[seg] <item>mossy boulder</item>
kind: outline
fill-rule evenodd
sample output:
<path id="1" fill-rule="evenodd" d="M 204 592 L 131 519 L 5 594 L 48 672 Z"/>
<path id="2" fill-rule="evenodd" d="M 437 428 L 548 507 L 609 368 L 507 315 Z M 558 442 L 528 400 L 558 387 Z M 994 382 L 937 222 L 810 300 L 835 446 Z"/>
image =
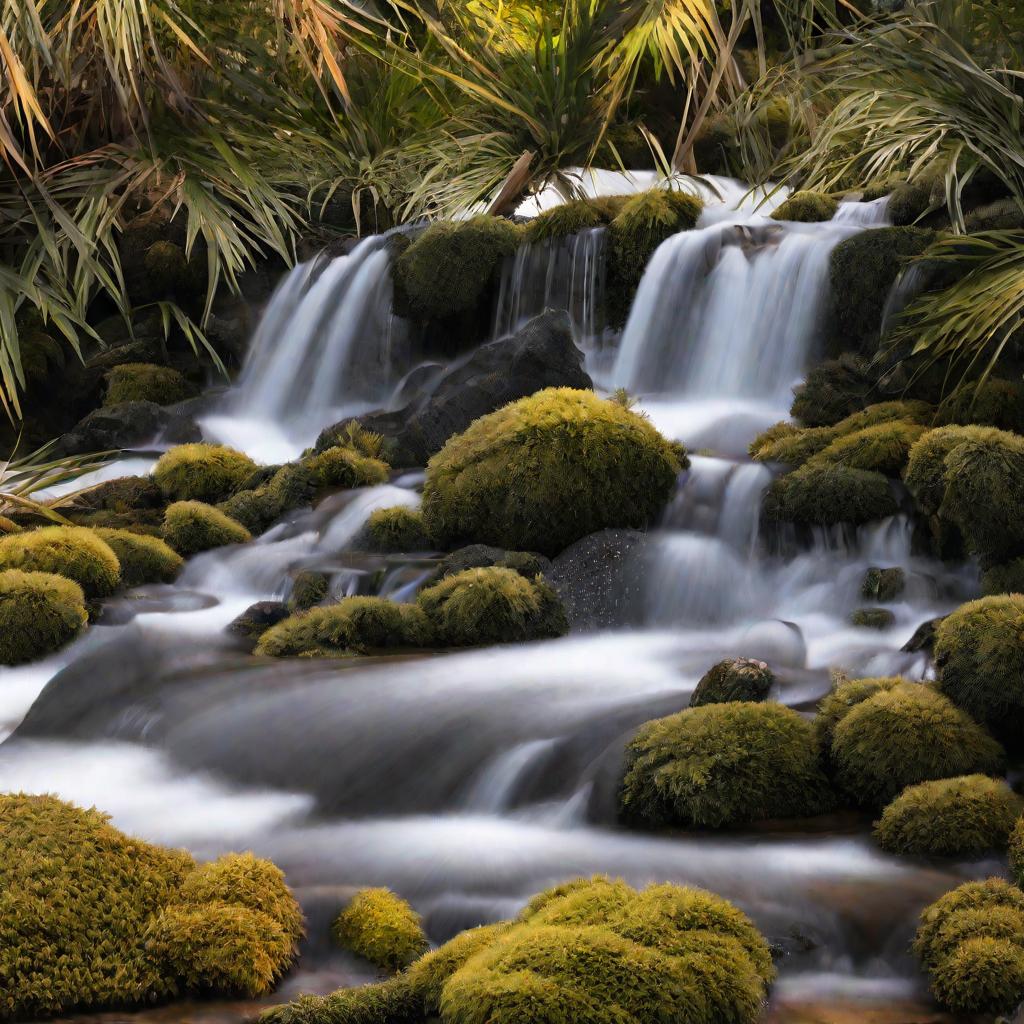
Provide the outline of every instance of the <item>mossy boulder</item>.
<path id="1" fill-rule="evenodd" d="M 220 510 L 243 525 L 253 534 L 262 533 L 289 511 L 308 505 L 312 502 L 320 485 L 314 474 L 303 462 L 299 461 L 278 467 L 265 467 L 253 474 L 241 489 L 216 505 Z M 338 460 L 333 460 L 333 467 L 341 473 L 345 472 Z"/>
<path id="2" fill-rule="evenodd" d="M 188 263 L 183 249 L 172 241 L 159 239 L 146 249 L 143 259 L 143 263 L 150 294 L 156 297 L 172 295 L 186 283 L 187 277 Z"/>
<path id="3" fill-rule="evenodd" d="M 357 893 L 345 909 L 336 917 L 331 930 L 334 941 L 340 946 L 387 970 L 397 971 L 407 967 L 425 953 L 429 947 L 419 916 L 407 902 L 386 888 L 368 888 Z"/>
<path id="4" fill-rule="evenodd" d="M 921 684 L 902 683 L 877 693 L 852 707 L 835 725 L 830 753 L 837 781 L 845 793 L 857 804 L 880 807 L 889 802 L 906 786 L 930 780 L 973 774 L 1002 774 L 1006 760 L 1001 746 L 976 722 L 935 689 Z"/>
<path id="5" fill-rule="evenodd" d="M 604 226 L 611 220 L 611 210 L 606 202 L 588 199 L 571 201 L 560 204 L 542 212 L 527 224 L 524 233 L 524 240 L 529 243 L 535 243 L 572 236 L 586 230 Z"/>
<path id="6" fill-rule="evenodd" d="M 147 363 L 125 363 L 112 368 L 106 375 L 106 391 L 103 404 L 109 406 L 131 401 L 147 401 L 162 405 L 171 405 L 194 396 L 197 390 L 177 371 L 168 367 Z"/>
<path id="7" fill-rule="evenodd" d="M 880 473 L 841 465 L 806 465 L 773 481 L 764 498 L 763 513 L 768 521 L 812 525 L 827 525 L 846 523 L 857 525 L 893 515 L 898 511 L 898 503 L 886 477 Z"/>
<path id="8" fill-rule="evenodd" d="M 921 511 L 928 515 L 933 515 L 939 512 L 945 492 L 946 457 L 959 445 L 969 440 L 983 442 L 999 440 L 999 432 L 992 428 L 972 426 L 944 426 L 925 432 L 911 447 L 903 475 L 904 482 L 914 497 Z"/>
<path id="9" fill-rule="evenodd" d="M 289 609 L 293 611 L 303 611 L 321 603 L 328 597 L 330 590 L 330 578 L 324 573 L 313 570 L 301 570 L 293 577 L 288 602 Z"/>
<path id="10" fill-rule="evenodd" d="M 725 703 L 737 701 L 765 701 L 776 679 L 766 662 L 745 658 L 736 658 L 722 661 L 713 666 L 699 681 L 691 697 L 689 707 L 698 707 L 706 704 Z"/>
<path id="11" fill-rule="evenodd" d="M 178 501 L 168 506 L 164 514 L 163 539 L 180 555 L 184 557 L 225 545 L 245 543 L 251 540 L 251 535 L 245 527 L 218 509 L 200 501 Z"/>
<path id="12" fill-rule="evenodd" d="M 434 640 L 442 646 L 476 646 L 559 637 L 569 631 L 564 609 L 554 589 L 539 576 L 530 581 L 512 569 L 495 566 L 470 569 L 449 576 L 419 593 L 418 604 L 428 620 Z"/>
<path id="13" fill-rule="evenodd" d="M 1024 593 L 1024 558 L 1017 558 L 1003 564 L 990 566 L 982 574 L 981 582 L 983 596 L 993 596 L 1017 593 Z"/>
<path id="14" fill-rule="evenodd" d="M 832 428 L 827 427 L 784 430 L 782 426 L 792 426 L 788 424 L 778 424 L 764 432 L 751 443 L 750 450 L 755 461 L 773 463 L 781 463 L 788 466 L 799 467 L 829 446 L 836 439 Z"/>
<path id="15" fill-rule="evenodd" d="M 905 588 L 906 578 L 904 570 L 899 567 L 882 568 L 873 566 L 868 568 L 862 581 L 861 590 L 861 596 L 866 599 L 881 602 L 889 602 L 893 601 L 902 594 Z"/>
<path id="16" fill-rule="evenodd" d="M 761 453 L 766 452 L 779 441 L 792 438 L 805 432 L 798 426 L 788 421 L 779 421 L 755 436 L 748 446 L 748 453 L 751 458 L 760 461 L 781 461 L 783 460 L 762 458 Z"/>
<path id="17" fill-rule="evenodd" d="M 832 803 L 831 789 L 820 767 L 819 745 L 812 724 L 781 704 L 734 702 L 693 708 L 644 724 L 628 746 L 619 805 L 624 819 L 652 826 L 716 827 L 740 825 L 761 819 L 812 816 L 828 810 Z"/>
<path id="18" fill-rule="evenodd" d="M 894 613 L 890 609 L 876 607 L 856 609 L 850 616 L 851 625 L 861 628 L 881 630 L 887 629 L 894 625 L 895 621 Z"/>
<path id="19" fill-rule="evenodd" d="M 418 509 L 410 508 L 405 505 L 375 510 L 371 513 L 366 524 L 367 541 L 371 549 L 382 552 L 411 552 L 432 550 L 433 546 L 426 534 L 422 512 Z"/>
<path id="20" fill-rule="evenodd" d="M 831 749 L 835 727 L 850 710 L 879 692 L 890 690 L 907 681 L 902 677 L 874 677 L 850 679 L 841 676 L 835 680 L 831 689 L 819 704 L 814 722 L 822 753 L 827 756 Z"/>
<path id="21" fill-rule="evenodd" d="M 74 581 L 52 573 L 8 569 L 0 571 L 0 665 L 16 665 L 32 661 L 52 653 L 74 638 L 84 627 L 88 618 L 82 588 Z"/>
<path id="22" fill-rule="evenodd" d="M 893 853 L 912 855 L 957 856 L 975 857 L 1006 848 L 1010 832 L 1024 809 L 1024 803 L 1005 782 L 980 774 L 921 783 L 907 788 L 885 808 L 873 831 L 882 848 Z"/>
<path id="23" fill-rule="evenodd" d="M 833 197 L 823 193 L 811 191 L 797 191 L 780 204 L 771 214 L 772 219 L 779 221 L 800 222 L 819 222 L 831 220 L 838 209 L 838 201 Z"/>
<path id="24" fill-rule="evenodd" d="M 939 425 L 957 424 L 962 425 L 974 424 L 993 427 L 1018 434 L 1024 434 L 1024 381 L 989 378 L 982 384 L 969 383 L 958 388 L 940 403 L 937 410 L 936 421 Z"/>
<path id="25" fill-rule="evenodd" d="M 379 458 L 365 455 L 353 448 L 345 446 L 334 446 L 308 458 L 302 464 L 316 488 L 353 488 L 378 485 L 387 482 L 389 466 Z"/>
<path id="26" fill-rule="evenodd" d="M 644 527 L 654 520 L 670 496 L 686 457 L 644 418 L 613 401 L 604 400 L 588 391 L 552 387 L 477 419 L 465 432 L 454 437 L 429 461 L 423 497 L 423 517 L 428 534 L 440 548 L 471 541 L 552 555 L 586 535 L 608 527 Z"/>
<path id="27" fill-rule="evenodd" d="M 790 409 L 790 415 L 807 427 L 825 427 L 834 425 L 846 417 L 866 407 L 877 386 L 877 374 L 866 359 L 853 353 L 842 353 L 839 357 L 819 364 L 808 371 L 805 380 L 794 388 L 794 399 Z"/>
<path id="28" fill-rule="evenodd" d="M 891 193 L 887 210 L 890 219 L 895 226 L 906 226 L 914 224 L 930 207 L 931 182 L 908 182 L 898 183 Z"/>
<path id="29" fill-rule="evenodd" d="M 128 588 L 150 583 L 170 583 L 176 578 L 183 564 L 182 557 L 161 539 L 123 529 L 97 527 L 94 532 L 112 548 L 120 563 L 122 584 Z"/>
<path id="30" fill-rule="evenodd" d="M 1018 819 L 1011 831 L 1008 842 L 1009 850 L 1009 863 L 1010 869 L 1018 885 L 1024 886 L 1024 817 Z"/>
<path id="31" fill-rule="evenodd" d="M 837 438 L 813 458 L 813 464 L 842 465 L 857 469 L 880 472 L 888 476 L 898 476 L 906 462 L 911 447 L 928 429 L 923 426 L 903 421 L 895 421 L 878 424 Z"/>
<path id="32" fill-rule="evenodd" d="M 192 500 L 214 503 L 223 500 L 239 489 L 256 468 L 256 464 L 247 456 L 227 446 L 198 443 L 180 445 L 169 450 L 157 462 L 153 471 L 154 479 L 169 500 Z"/>
<path id="33" fill-rule="evenodd" d="M 78 527 L 49 526 L 25 532 L 0 537 L 0 569 L 20 569 L 27 572 L 55 573 L 78 583 L 87 598 L 105 597 L 114 592 L 121 583 L 121 567 L 116 555 L 109 545 L 92 530 Z"/>

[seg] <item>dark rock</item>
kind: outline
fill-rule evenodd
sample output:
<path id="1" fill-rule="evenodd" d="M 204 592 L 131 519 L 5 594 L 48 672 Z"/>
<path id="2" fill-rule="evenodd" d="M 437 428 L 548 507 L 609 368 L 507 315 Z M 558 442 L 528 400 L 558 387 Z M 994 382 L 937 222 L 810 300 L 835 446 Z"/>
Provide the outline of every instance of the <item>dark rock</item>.
<path id="1" fill-rule="evenodd" d="M 871 567 L 866 572 L 862 583 L 861 594 L 865 599 L 880 602 L 888 602 L 893 600 L 903 592 L 905 585 L 905 574 L 902 568 L 896 567 L 887 568 Z"/>
<path id="2" fill-rule="evenodd" d="M 736 658 L 722 661 L 713 666 L 699 681 L 690 700 L 690 708 L 708 704 L 738 701 L 758 702 L 765 701 L 776 678 L 765 662 L 747 658 Z"/>
<path id="3" fill-rule="evenodd" d="M 530 552 L 507 551 L 503 549 L 482 544 L 473 544 L 456 550 L 447 555 L 440 563 L 429 583 L 436 582 L 446 577 L 471 568 L 498 566 L 512 569 L 528 579 L 532 579 L 539 574 L 547 575 L 551 571 L 552 564 L 550 560 L 541 554 Z"/>
<path id="4" fill-rule="evenodd" d="M 643 550 L 647 538 L 643 532 L 629 529 L 607 529 L 587 536 L 571 545 L 554 559 L 550 570 L 546 575 L 560 595 L 572 630 L 594 630 L 640 624 L 643 619 Z"/>
<path id="5" fill-rule="evenodd" d="M 200 430 L 191 418 L 182 414 L 173 407 L 162 407 L 152 402 L 126 402 L 94 410 L 58 440 L 55 450 L 59 455 L 71 455 L 115 449 L 135 447 L 159 440 L 173 444 L 199 441 L 202 437 Z"/>
<path id="6" fill-rule="evenodd" d="M 911 638 L 902 646 L 901 651 L 907 653 L 917 653 L 923 651 L 930 655 L 934 644 L 936 629 L 943 620 L 943 616 L 926 621 L 917 627 Z"/>
<path id="7" fill-rule="evenodd" d="M 289 616 L 290 612 L 286 604 L 280 601 L 267 600 L 254 603 L 228 624 L 226 631 L 254 642 L 268 629 Z"/>
<path id="8" fill-rule="evenodd" d="M 856 627 L 883 630 L 892 626 L 896 618 L 890 610 L 883 608 L 862 608 L 853 612 L 850 618 L 850 623 Z"/>

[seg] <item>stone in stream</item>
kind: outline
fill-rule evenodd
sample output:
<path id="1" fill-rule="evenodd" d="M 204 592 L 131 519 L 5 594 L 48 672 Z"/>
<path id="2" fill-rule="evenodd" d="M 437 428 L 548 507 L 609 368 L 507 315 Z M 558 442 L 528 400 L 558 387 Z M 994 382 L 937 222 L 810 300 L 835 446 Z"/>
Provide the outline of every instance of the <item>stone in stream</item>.
<path id="1" fill-rule="evenodd" d="M 800 627 L 794 623 L 776 619 L 758 623 L 748 629 L 737 645 L 744 657 L 763 661 L 776 667 L 802 668 L 806 665 L 807 647 Z"/>
<path id="2" fill-rule="evenodd" d="M 177 444 L 201 440 L 201 432 L 191 417 L 182 414 L 173 407 L 164 407 L 148 401 L 129 401 L 94 410 L 58 440 L 54 450 L 56 455 L 72 455 L 121 448 L 137 447 L 156 440 Z"/>
<path id="3" fill-rule="evenodd" d="M 861 594 L 865 599 L 880 602 L 888 602 L 893 600 L 901 594 L 905 587 L 905 571 L 898 567 L 882 568 L 873 566 L 866 571 L 861 588 Z"/>
<path id="4" fill-rule="evenodd" d="M 289 616 L 290 612 L 288 606 L 282 601 L 265 600 L 254 603 L 228 624 L 226 630 L 232 634 L 249 641 L 251 647 L 266 630 Z"/>
<path id="5" fill-rule="evenodd" d="M 707 704 L 740 701 L 756 702 L 765 701 L 776 678 L 765 662 L 748 658 L 736 658 L 721 661 L 708 670 L 698 683 L 690 700 L 690 708 Z"/>

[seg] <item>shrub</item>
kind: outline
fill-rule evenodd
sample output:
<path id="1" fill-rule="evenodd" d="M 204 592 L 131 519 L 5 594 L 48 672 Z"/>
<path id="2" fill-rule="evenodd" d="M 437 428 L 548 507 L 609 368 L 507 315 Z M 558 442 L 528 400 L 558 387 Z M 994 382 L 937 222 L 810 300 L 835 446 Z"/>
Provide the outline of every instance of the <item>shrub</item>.
<path id="1" fill-rule="evenodd" d="M 718 827 L 743 824 L 760 819 L 808 816 L 821 813 L 831 806 L 830 788 L 819 766 L 819 749 L 812 724 L 784 705 L 734 702 L 693 708 L 645 724 L 629 744 L 620 792 L 620 807 L 625 818 L 655 826 L 673 825 Z"/>
<path id="2" fill-rule="evenodd" d="M 539 576 L 530 581 L 511 568 L 495 567 L 467 569 L 446 578 L 419 593 L 418 602 L 429 622 L 437 643 L 446 646 L 473 646 L 533 640 L 561 636 L 569 631 L 563 606 L 554 590 Z"/>
<path id="3" fill-rule="evenodd" d="M 169 505 L 164 514 L 163 536 L 165 541 L 182 556 L 187 556 L 221 546 L 248 542 L 252 535 L 242 525 L 214 507 L 199 501 L 179 501 Z"/>
<path id="4" fill-rule="evenodd" d="M 585 199 L 566 202 L 542 212 L 527 224 L 525 230 L 525 241 L 532 243 L 571 236 L 586 230 L 605 225 L 609 220 L 608 211 L 604 206 L 592 200 Z"/>
<path id="5" fill-rule="evenodd" d="M 420 917 L 407 902 L 386 888 L 368 888 L 358 892 L 347 907 L 337 917 L 332 926 L 332 936 L 338 944 L 380 967 L 396 971 L 408 966 L 428 949 L 429 944 L 423 931 Z"/>
<path id="6" fill-rule="evenodd" d="M 840 465 L 806 465 L 773 481 L 764 498 L 763 511 L 768 520 L 814 525 L 827 525 L 839 523 L 859 524 L 893 515 L 898 511 L 898 505 L 885 476 L 879 473 Z"/>
<path id="7" fill-rule="evenodd" d="M 1002 735 L 1013 736 L 1024 721 L 1024 647 L 1020 641 L 1024 624 L 1024 597 L 1018 593 L 984 598 L 964 604 L 941 621 L 936 630 L 934 656 L 938 671 L 938 686 L 945 695 L 979 721 L 988 725 Z"/>
<path id="8" fill-rule="evenodd" d="M 1024 998 L 1024 948 L 1012 940 L 980 937 L 963 941 L 950 956 L 946 958 L 933 974 L 933 993 L 938 1001 L 956 1012 L 967 1013 L 985 1012 L 990 1013 L 1012 1012 Z"/>
<path id="9" fill-rule="evenodd" d="M 771 215 L 772 219 L 779 221 L 800 222 L 819 222 L 831 220 L 838 209 L 838 201 L 829 195 L 812 191 L 797 191 L 791 195 L 775 209 Z"/>
<path id="10" fill-rule="evenodd" d="M 422 511 L 428 534 L 441 548 L 476 540 L 510 549 L 554 554 L 585 535 L 607 527 L 644 527 L 653 520 L 672 493 L 681 464 L 679 452 L 643 417 L 587 391 L 552 387 L 477 419 L 465 432 L 452 438 L 428 464 Z"/>
<path id="11" fill-rule="evenodd" d="M 162 405 L 171 405 L 191 397 L 195 394 L 195 389 L 179 372 L 171 368 L 147 363 L 130 363 L 118 365 L 106 373 L 107 389 L 103 404 L 109 406 L 128 401 L 147 401 Z"/>
<path id="12" fill-rule="evenodd" d="M 246 455 L 226 446 L 196 443 L 176 446 L 160 457 L 153 470 L 153 477 L 165 495 L 172 500 L 196 500 L 210 503 L 223 500 L 239 489 L 256 468 L 256 464 Z"/>
<path id="13" fill-rule="evenodd" d="M 378 485 L 386 482 L 388 478 L 388 465 L 379 459 L 363 455 L 351 448 L 336 446 L 328 449 L 305 460 L 304 465 L 310 474 L 310 478 L 316 487 L 349 488 Z"/>
<path id="14" fill-rule="evenodd" d="M 978 856 L 1006 847 L 1011 829 L 1024 808 L 1024 803 L 1005 782 L 980 775 L 925 782 L 909 787 L 886 807 L 875 827 L 875 835 L 882 848 L 894 853 L 947 856 Z"/>
<path id="15" fill-rule="evenodd" d="M 689 708 L 698 707 L 707 704 L 741 701 L 762 701 L 766 699 L 776 679 L 766 663 L 753 659 L 737 658 L 722 661 L 713 666 L 699 681 L 690 699 Z"/>
<path id="16" fill-rule="evenodd" d="M 902 683 L 877 693 L 850 709 L 834 726 L 831 754 L 839 784 L 851 798 L 862 805 L 881 806 L 893 799 L 904 787 L 928 780 L 978 773 L 995 775 L 1004 769 L 1003 748 L 965 713 L 929 686 L 911 683 Z"/>
<path id="17" fill-rule="evenodd" d="M 889 609 L 881 608 L 862 608 L 854 611 L 849 618 L 852 626 L 880 630 L 889 629 L 895 622 L 895 616 Z"/>
<path id="18" fill-rule="evenodd" d="M 919 507 L 925 514 L 932 515 L 939 511 L 945 491 L 945 461 L 950 452 L 966 440 L 984 440 L 997 438 L 997 432 L 990 428 L 947 426 L 927 431 L 911 447 L 903 477 L 906 485 L 915 498 Z"/>
<path id="19" fill-rule="evenodd" d="M 959 388 L 942 401 L 938 407 L 936 419 L 938 424 L 980 424 L 1019 434 L 1024 434 L 1024 382 L 990 378 L 980 385 L 972 383 Z"/>
<path id="20" fill-rule="evenodd" d="M 881 568 L 877 567 L 870 567 L 866 572 L 862 582 L 861 595 L 866 599 L 884 602 L 894 601 L 905 589 L 905 573 L 903 569 L 898 567 Z"/>
<path id="21" fill-rule="evenodd" d="M 837 438 L 813 458 L 814 464 L 839 464 L 862 470 L 872 470 L 891 476 L 897 476 L 906 462 L 911 446 L 926 431 L 925 427 L 902 421 L 893 421 L 872 426 Z"/>
<path id="22" fill-rule="evenodd" d="M 378 509 L 372 512 L 367 521 L 367 532 L 370 545 L 374 550 L 384 552 L 407 552 L 431 550 L 432 546 L 425 532 L 423 517 L 421 510 L 400 506 Z"/>
<path id="23" fill-rule="evenodd" d="M 479 216 L 467 221 L 434 223 L 410 244 L 395 262 L 396 294 L 403 296 L 405 307 L 399 311 L 421 321 L 442 318 L 475 309 L 505 257 L 515 254 L 521 231 L 509 221 L 493 217 Z"/>
<path id="24" fill-rule="evenodd" d="M 836 359 L 826 361 L 810 369 L 807 373 L 805 381 L 794 388 L 794 398 L 789 414 L 807 427 L 824 427 L 831 426 L 868 405 L 868 397 L 876 388 L 877 374 L 872 372 L 868 361 L 852 353 L 844 353 Z"/>
<path id="25" fill-rule="evenodd" d="M 288 605 L 290 611 L 303 611 L 311 608 L 326 599 L 330 591 L 330 581 L 328 576 L 324 573 L 311 570 L 301 570 L 295 576 L 292 582 Z"/>
<path id="26" fill-rule="evenodd" d="M 163 541 L 158 538 L 132 532 L 128 530 L 99 527 L 94 531 L 114 552 L 120 564 L 122 584 L 128 588 L 148 583 L 169 583 L 175 579 L 183 564 L 182 558 Z"/>
<path id="27" fill-rule="evenodd" d="M 9 569 L 0 572 L 0 665 L 14 665 L 32 661 L 50 654 L 75 637 L 87 623 L 87 616 L 82 589 L 77 583 L 56 574 Z"/>
<path id="28" fill-rule="evenodd" d="M 851 709 L 881 691 L 889 690 L 906 681 L 903 677 L 875 677 L 856 679 L 839 678 L 819 704 L 814 723 L 817 736 L 823 753 L 830 752 L 835 727 Z"/>
<path id="29" fill-rule="evenodd" d="M 0 537 L 0 569 L 20 569 L 27 572 L 54 573 L 79 583 L 87 598 L 105 597 L 114 592 L 121 582 L 121 569 L 116 555 L 109 545 L 91 530 L 79 527 L 49 526 L 25 532 Z"/>

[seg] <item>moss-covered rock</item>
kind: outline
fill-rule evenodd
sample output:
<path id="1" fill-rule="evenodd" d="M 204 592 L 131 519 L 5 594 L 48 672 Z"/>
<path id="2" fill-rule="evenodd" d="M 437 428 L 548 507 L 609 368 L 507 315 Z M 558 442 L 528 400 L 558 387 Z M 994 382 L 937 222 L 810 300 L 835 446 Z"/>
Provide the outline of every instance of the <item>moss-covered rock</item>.
<path id="1" fill-rule="evenodd" d="M 609 527 L 644 527 L 655 518 L 672 492 L 681 464 L 679 449 L 666 440 L 647 420 L 613 401 L 603 400 L 590 392 L 551 387 L 476 420 L 465 432 L 452 438 L 428 464 L 423 499 L 423 519 L 429 535 L 439 547 L 456 547 L 460 542 L 479 541 L 510 549 L 555 554 L 585 535 Z"/>
<path id="2" fill-rule="evenodd" d="M 0 570 L 0 665 L 16 665 L 32 661 L 50 654 L 74 638 L 86 624 L 87 614 L 83 592 L 78 583 L 55 574 L 44 572 L 27 572 L 16 569 Z"/>
<path id="3" fill-rule="evenodd" d="M 78 527 L 49 526 L 17 534 L 0 536 L 0 569 L 20 569 L 27 572 L 55 573 L 78 583 L 87 598 L 105 597 L 114 592 L 121 583 L 121 567 L 116 555 L 109 545 L 92 530 Z"/>
<path id="4" fill-rule="evenodd" d="M 982 574 L 981 582 L 983 596 L 994 596 L 1014 593 L 1019 594 L 1024 593 L 1024 558 L 1018 558 L 1003 564 L 990 566 Z"/>
<path id="5" fill-rule="evenodd" d="M 780 459 L 770 459 L 762 456 L 761 452 L 766 452 L 769 448 L 782 440 L 792 438 L 804 432 L 799 426 L 787 421 L 779 421 L 758 434 L 748 445 L 748 453 L 751 458 L 760 461 L 785 461 Z"/>
<path id="6" fill-rule="evenodd" d="M 861 608 L 854 611 L 850 616 L 850 623 L 856 627 L 882 630 L 890 628 L 895 623 L 895 616 L 891 610 L 877 607 L 871 608 Z"/>
<path id="7" fill-rule="evenodd" d="M 1018 819 L 1011 831 L 1008 842 L 1009 850 L 1009 866 L 1018 886 L 1024 886 L 1024 817 Z"/>
<path id="8" fill-rule="evenodd" d="M 127 587 L 133 587 L 148 583 L 169 583 L 175 579 L 184 563 L 181 556 L 159 538 L 120 529 L 97 527 L 94 532 L 111 547 L 120 562 L 122 584 Z"/>
<path id="9" fill-rule="evenodd" d="M 902 421 L 895 421 L 876 425 L 839 437 L 813 457 L 814 464 L 845 465 L 852 468 L 879 472 L 889 476 L 897 476 L 905 465 L 911 447 L 926 431 L 926 427 Z"/>
<path id="10" fill-rule="evenodd" d="M 838 201 L 833 197 L 823 193 L 811 191 L 797 191 L 780 204 L 770 216 L 777 221 L 802 222 L 819 222 L 831 220 L 838 209 Z"/>
<path id="11" fill-rule="evenodd" d="M 1024 434 L 1024 382 L 989 377 L 982 385 L 968 384 L 960 387 L 941 402 L 937 408 L 936 422 L 940 425 L 957 424 L 961 425 L 974 424 L 993 427 L 1018 434 Z"/>
<path id="12" fill-rule="evenodd" d="M 904 683 L 882 690 L 851 707 L 834 726 L 831 753 L 837 781 L 850 798 L 861 805 L 884 806 L 906 786 L 930 780 L 973 774 L 1001 774 L 1006 760 L 1001 746 L 964 712 L 931 687 L 913 683 Z"/>
<path id="13" fill-rule="evenodd" d="M 390 508 L 378 509 L 371 513 L 366 524 L 367 539 L 371 549 L 382 552 L 404 552 L 429 551 L 434 547 L 426 535 L 422 512 L 418 509 L 410 508 L 406 506 L 396 506 Z"/>
<path id="14" fill-rule="evenodd" d="M 218 504 L 220 510 L 243 525 L 253 534 L 261 533 L 288 512 L 312 503 L 320 484 L 314 474 L 304 462 L 300 461 L 273 468 L 265 478 L 263 473 L 253 474 L 243 488 Z M 346 472 L 344 459 L 326 462 L 341 474 Z"/>
<path id="15" fill-rule="evenodd" d="M 797 468 L 829 446 L 836 439 L 832 428 L 827 427 L 786 430 L 782 429 L 783 424 L 778 424 L 758 436 L 750 445 L 752 457 L 758 462 L 779 463 Z"/>
<path id="16" fill-rule="evenodd" d="M 524 233 L 524 240 L 529 243 L 534 243 L 571 236 L 586 230 L 606 225 L 611 219 L 608 204 L 594 200 L 585 199 L 563 203 L 542 212 L 527 224 Z"/>
<path id="17" fill-rule="evenodd" d="M 629 744 L 620 795 L 620 808 L 625 819 L 656 826 L 716 827 L 738 825 L 765 818 L 801 817 L 822 813 L 832 805 L 831 789 L 819 766 L 819 749 L 813 726 L 794 711 L 778 704 L 736 702 L 698 707 L 646 723 Z"/>
<path id="18" fill-rule="evenodd" d="M 823 754 L 829 755 L 831 749 L 835 727 L 852 708 L 880 692 L 889 690 L 907 681 L 902 677 L 873 677 L 854 679 L 839 677 L 834 683 L 828 694 L 819 703 L 814 723 L 816 733 Z"/>
<path id="19" fill-rule="evenodd" d="M 891 602 L 903 593 L 905 586 L 905 573 L 903 569 L 898 567 L 883 568 L 879 567 L 870 567 L 865 573 L 861 587 L 861 595 L 866 599 L 881 602 Z"/>
<path id="20" fill-rule="evenodd" d="M 252 536 L 246 528 L 220 510 L 200 501 L 179 501 L 169 505 L 164 514 L 163 539 L 180 555 L 184 557 L 221 546 L 248 542 Z"/>
<path id="21" fill-rule="evenodd" d="M 196 395 L 196 389 L 177 371 L 168 367 L 147 363 L 125 363 L 112 368 L 106 375 L 107 387 L 103 405 L 110 406 L 129 401 L 147 401 L 162 405 L 171 405 Z"/>
<path id="22" fill-rule="evenodd" d="M 904 482 L 925 514 L 934 515 L 939 511 L 945 492 L 946 457 L 958 446 L 968 440 L 983 442 L 999 439 L 999 432 L 991 428 L 971 426 L 944 426 L 926 432 L 911 446 L 903 476 Z"/>
<path id="23" fill-rule="evenodd" d="M 805 380 L 794 388 L 794 398 L 789 414 L 807 427 L 821 427 L 832 426 L 848 416 L 866 407 L 877 386 L 877 374 L 866 359 L 853 353 L 843 353 L 838 358 L 826 361 L 810 369 Z"/>
<path id="24" fill-rule="evenodd" d="M 837 465 L 806 465 L 775 480 L 766 493 L 763 504 L 764 515 L 770 521 L 812 525 L 828 525 L 840 523 L 860 524 L 895 514 L 899 507 L 886 477 L 880 473 Z"/>
<path id="25" fill-rule="evenodd" d="M 324 573 L 313 570 L 301 570 L 293 577 L 288 603 L 289 609 L 293 611 L 303 611 L 321 603 L 328 597 L 330 590 L 330 578 Z"/>
<path id="26" fill-rule="evenodd" d="M 470 569 L 449 576 L 419 593 L 418 604 L 425 614 L 436 642 L 444 646 L 474 646 L 541 639 L 561 636 L 568 632 L 568 624 L 563 606 L 553 588 L 540 577 L 528 580 L 513 569 L 495 566 Z"/>
<path id="27" fill-rule="evenodd" d="M 183 249 L 172 241 L 159 239 L 146 249 L 143 259 L 144 268 L 148 283 L 150 294 L 161 297 L 173 294 L 185 284 L 187 277 L 187 260 Z"/>
<path id="28" fill-rule="evenodd" d="M 737 701 L 765 701 L 776 679 L 766 663 L 754 659 L 738 658 L 722 661 L 713 666 L 699 681 L 691 697 L 689 707 L 698 707 L 706 704 L 725 703 Z"/>
<path id="29" fill-rule="evenodd" d="M 913 225 L 930 207 L 930 198 L 931 183 L 901 182 L 891 192 L 887 210 L 889 217 L 893 224 L 899 226 Z"/>
<path id="30" fill-rule="evenodd" d="M 1024 998 L 1024 946 L 1013 940 L 981 937 L 963 941 L 934 973 L 932 987 L 936 1000 L 958 1013 L 979 1012 L 996 1013 L 1013 1011 Z"/>
<path id="31" fill-rule="evenodd" d="M 223 500 L 239 489 L 256 468 L 256 464 L 247 456 L 227 446 L 198 443 L 180 445 L 169 450 L 157 462 L 153 471 L 154 478 L 164 494 L 171 500 L 194 500 L 213 503 Z"/>
<path id="32" fill-rule="evenodd" d="M 407 967 L 428 950 L 429 944 L 423 931 L 420 917 L 407 902 L 386 888 L 368 888 L 357 893 L 346 908 L 338 915 L 332 926 L 332 935 L 336 943 L 380 967 L 394 971 Z"/>
<path id="33" fill-rule="evenodd" d="M 382 484 L 388 480 L 388 465 L 380 459 L 368 456 L 346 446 L 334 446 L 304 460 L 303 465 L 314 485 L 319 488 L 354 488 Z"/>
<path id="34" fill-rule="evenodd" d="M 1006 848 L 1010 832 L 1024 809 L 1024 803 L 1005 782 L 982 775 L 960 777 L 924 782 L 907 788 L 887 806 L 875 826 L 874 833 L 881 847 L 889 852 L 912 855 L 958 856 L 979 856 Z"/>

